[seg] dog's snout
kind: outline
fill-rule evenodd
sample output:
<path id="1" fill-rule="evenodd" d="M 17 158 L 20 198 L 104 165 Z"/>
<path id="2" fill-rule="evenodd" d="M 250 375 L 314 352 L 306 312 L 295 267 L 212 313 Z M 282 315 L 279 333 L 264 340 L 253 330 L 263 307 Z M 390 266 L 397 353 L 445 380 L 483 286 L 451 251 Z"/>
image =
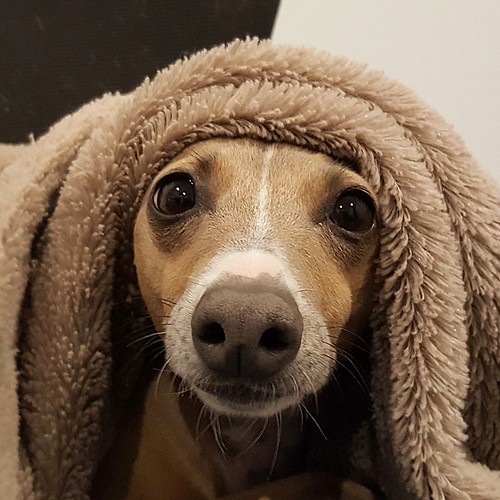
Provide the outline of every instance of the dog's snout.
<path id="1" fill-rule="evenodd" d="M 300 346 L 303 326 L 302 316 L 293 297 L 282 285 L 265 283 L 255 280 L 248 282 L 217 285 L 208 289 L 201 298 L 192 317 L 192 332 L 194 345 L 202 361 L 215 372 L 225 376 L 261 379 L 275 375 L 295 358 Z"/>

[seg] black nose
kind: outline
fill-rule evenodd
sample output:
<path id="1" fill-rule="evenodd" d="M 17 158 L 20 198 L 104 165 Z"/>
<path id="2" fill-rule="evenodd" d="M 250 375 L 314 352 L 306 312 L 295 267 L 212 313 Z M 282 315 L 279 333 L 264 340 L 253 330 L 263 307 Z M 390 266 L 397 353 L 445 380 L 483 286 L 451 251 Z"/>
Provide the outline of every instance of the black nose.
<path id="1" fill-rule="evenodd" d="M 295 301 L 289 292 L 280 285 L 252 281 L 217 285 L 207 290 L 202 297 L 195 310 L 192 319 L 192 334 L 195 348 L 203 362 L 214 371 L 226 376 L 262 379 L 276 374 L 295 358 L 300 346 L 303 326 L 302 317 Z"/>

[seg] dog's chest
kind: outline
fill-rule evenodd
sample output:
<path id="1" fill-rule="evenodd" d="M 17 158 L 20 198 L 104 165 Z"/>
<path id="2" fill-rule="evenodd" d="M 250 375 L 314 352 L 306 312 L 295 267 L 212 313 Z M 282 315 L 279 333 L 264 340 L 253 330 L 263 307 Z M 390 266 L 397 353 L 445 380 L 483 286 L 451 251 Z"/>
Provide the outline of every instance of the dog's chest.
<path id="1" fill-rule="evenodd" d="M 171 498 L 214 498 L 246 489 L 295 474 L 303 469 L 305 433 L 301 416 L 297 411 L 287 410 L 278 416 L 267 419 L 245 419 L 210 415 L 196 398 L 177 392 L 175 384 L 167 372 L 157 386 L 151 385 L 146 402 L 142 430 L 142 437 L 137 458 L 134 465 L 128 498 L 163 499 L 166 491 L 176 493 Z"/>
<path id="2" fill-rule="evenodd" d="M 221 476 L 226 493 L 232 493 L 297 473 L 302 467 L 303 435 L 301 423 L 299 416 L 286 414 L 277 419 L 267 419 L 249 421 L 224 418 L 219 420 L 211 429 L 210 441 L 205 439 L 201 443 L 206 454 L 212 460 Z"/>

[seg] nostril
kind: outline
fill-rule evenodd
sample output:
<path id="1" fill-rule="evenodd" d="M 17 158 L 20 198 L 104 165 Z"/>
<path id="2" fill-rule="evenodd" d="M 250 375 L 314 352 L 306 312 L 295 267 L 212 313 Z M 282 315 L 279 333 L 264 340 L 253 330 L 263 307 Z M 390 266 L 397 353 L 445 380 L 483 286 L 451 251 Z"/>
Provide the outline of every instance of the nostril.
<path id="1" fill-rule="evenodd" d="M 288 331 L 274 327 L 272 327 L 265 330 L 260 338 L 259 345 L 264 348 L 270 351 L 282 351 L 286 349 L 290 346 Z"/>
<path id="2" fill-rule="evenodd" d="M 225 334 L 223 327 L 219 323 L 215 322 L 211 322 L 202 326 L 199 336 L 198 335 L 199 340 L 207 344 L 219 344 L 223 343 L 226 339 Z"/>

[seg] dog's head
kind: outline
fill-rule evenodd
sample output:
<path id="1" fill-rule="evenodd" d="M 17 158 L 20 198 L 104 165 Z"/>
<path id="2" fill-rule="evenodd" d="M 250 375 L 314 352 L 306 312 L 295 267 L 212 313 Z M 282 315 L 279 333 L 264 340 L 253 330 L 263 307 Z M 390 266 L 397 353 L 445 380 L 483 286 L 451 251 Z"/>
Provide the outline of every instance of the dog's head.
<path id="1" fill-rule="evenodd" d="M 213 139 L 190 146 L 158 174 L 147 193 L 136 222 L 134 239 L 135 259 L 141 292 L 158 331 L 163 336 L 168 366 L 208 407 L 217 412 L 252 417 L 272 415 L 300 402 L 309 394 L 317 393 L 326 383 L 335 367 L 339 350 L 346 349 L 366 327 L 370 310 L 373 260 L 378 246 L 376 202 L 369 185 L 358 175 L 327 156 L 294 146 L 239 139 L 221 140 Z"/>

